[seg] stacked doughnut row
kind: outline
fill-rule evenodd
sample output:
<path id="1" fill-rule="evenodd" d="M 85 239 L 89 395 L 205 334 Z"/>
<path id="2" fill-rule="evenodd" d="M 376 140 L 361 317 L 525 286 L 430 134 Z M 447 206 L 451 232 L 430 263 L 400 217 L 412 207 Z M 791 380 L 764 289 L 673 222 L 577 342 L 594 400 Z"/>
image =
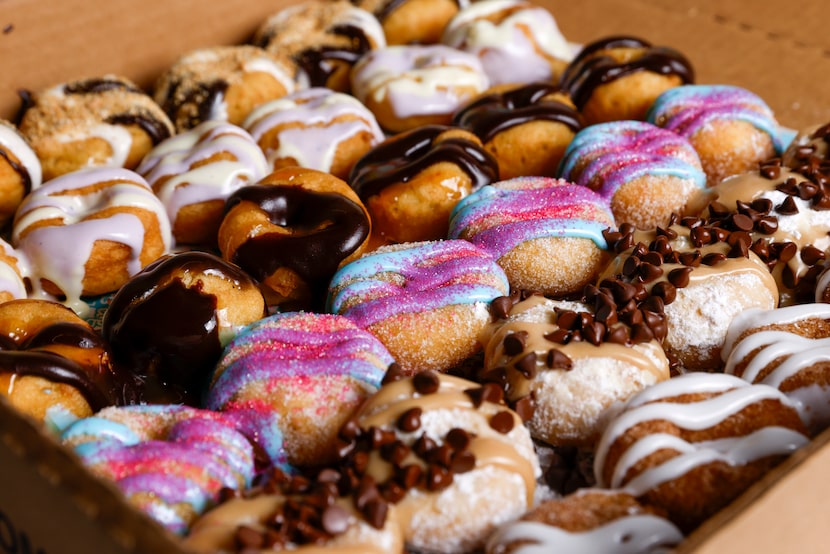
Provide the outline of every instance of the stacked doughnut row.
<path id="1" fill-rule="evenodd" d="M 146 92 L 121 75 L 94 76 L 27 93 L 19 121 L 0 124 L 0 394 L 18 409 L 42 422 L 96 474 L 114 482 L 128 500 L 199 552 L 308 551 L 451 553 L 517 553 L 566 549 L 597 552 L 651 552 L 671 548 L 830 423 L 830 266 L 830 124 L 794 132 L 781 128 L 764 100 L 739 86 L 695 84 L 694 69 L 681 52 L 631 36 L 608 37 L 580 46 L 567 42 L 548 11 L 526 0 L 312 0 L 283 9 L 263 21 L 250 43 L 185 52 Z"/>

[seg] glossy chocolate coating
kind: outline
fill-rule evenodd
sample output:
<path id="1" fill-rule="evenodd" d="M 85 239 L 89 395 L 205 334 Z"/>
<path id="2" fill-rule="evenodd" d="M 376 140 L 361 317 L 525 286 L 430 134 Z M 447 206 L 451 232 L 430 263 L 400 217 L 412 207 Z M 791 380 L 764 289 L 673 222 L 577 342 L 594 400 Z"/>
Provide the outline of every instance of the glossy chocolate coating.
<path id="1" fill-rule="evenodd" d="M 331 62 L 336 61 L 344 62 L 348 65 L 353 65 L 360 57 L 371 49 L 371 43 L 363 30 L 356 26 L 350 25 L 337 25 L 330 30 L 332 34 L 349 38 L 350 47 L 323 46 L 317 47 L 311 47 L 298 53 L 296 57 L 297 62 L 309 76 L 311 86 L 325 86 L 337 66 Z"/>
<path id="2" fill-rule="evenodd" d="M 95 94 L 115 90 L 121 90 L 133 93 L 144 94 L 141 90 L 129 84 L 117 79 L 99 78 L 88 79 L 67 83 L 63 88 L 65 94 Z"/>

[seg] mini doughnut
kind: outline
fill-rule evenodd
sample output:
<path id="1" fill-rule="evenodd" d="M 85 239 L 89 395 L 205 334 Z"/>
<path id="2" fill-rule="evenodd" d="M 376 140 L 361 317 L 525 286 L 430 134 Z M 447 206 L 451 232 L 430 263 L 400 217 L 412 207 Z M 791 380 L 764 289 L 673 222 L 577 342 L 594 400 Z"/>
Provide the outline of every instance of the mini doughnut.
<path id="1" fill-rule="evenodd" d="M 145 180 L 138 173 L 122 168 L 99 167 L 80 170 L 52 179 L 28 195 L 18 209 L 13 223 L 12 244 L 30 263 L 32 289 L 36 295 L 55 295 L 83 316 L 89 308 L 80 297 L 100 295 L 115 291 L 142 268 L 169 250 L 171 243 L 170 223 L 163 205 Z"/>
<path id="2" fill-rule="evenodd" d="M 307 78 L 290 58 L 269 53 L 254 45 L 231 45 L 196 49 L 183 55 L 157 79 L 152 96 L 168 115 L 179 132 L 192 128 L 205 120 L 216 119 L 240 126 L 252 109 L 261 104 L 307 86 Z"/>
<path id="3" fill-rule="evenodd" d="M 36 92 L 26 94 L 19 129 L 35 151 L 41 163 L 43 182 L 85 167 L 104 166 L 135 168 L 150 149 L 174 133 L 173 125 L 167 116 L 155 102 L 133 82 L 123 77 L 112 75 L 67 82 Z"/>
<path id="4" fill-rule="evenodd" d="M 269 306 L 279 306 L 285 309 L 305 308 L 321 306 L 324 300 L 328 283 L 340 264 L 359 255 L 366 249 L 371 232 L 371 224 L 365 207 L 354 192 L 345 182 L 330 174 L 309 168 L 287 167 L 269 174 L 258 183 L 238 190 L 226 201 L 226 212 L 218 233 L 219 247 L 223 258 L 241 267 L 259 282 Z"/>
<path id="5" fill-rule="evenodd" d="M 485 148 L 498 162 L 500 180 L 522 176 L 554 176 L 566 149 L 577 132 L 583 127 L 581 118 L 568 98 L 554 85 L 542 81 L 523 85 L 504 85 L 491 88 L 458 110 L 453 117 L 452 124 L 470 131 L 480 138 Z"/>
<path id="6" fill-rule="evenodd" d="M 193 524 L 184 544 L 188 551 L 206 554 L 286 551 L 312 554 L 326 551 L 361 554 L 404 554 L 404 546 L 395 506 L 383 500 L 375 487 L 361 484 L 361 491 L 354 490 L 347 477 L 335 469 L 327 468 L 311 479 L 301 476 L 290 477 L 279 470 L 268 471 L 266 478 L 257 480 L 257 485 L 252 489 L 223 499 L 219 506 L 209 511 Z"/>
<path id="7" fill-rule="evenodd" d="M 28 294 L 26 282 L 30 273 L 28 262 L 5 241 L 0 238 L 0 303 L 6 302 L 12 300 L 26 298 Z"/>
<path id="8" fill-rule="evenodd" d="M 702 207 L 702 191 L 706 186 L 706 178 L 696 152 L 685 138 L 645 122 L 633 121 L 619 121 L 589 126 L 578 132 L 566 150 L 559 169 L 559 176 L 569 181 L 589 187 L 608 199 L 618 224 L 631 223 L 641 229 L 665 224 L 671 214 L 697 213 Z"/>
<path id="9" fill-rule="evenodd" d="M 245 436 L 235 429 L 233 422 L 217 413 L 179 405 L 144 405 L 108 408 L 72 424 L 61 435 L 61 443 L 73 449 L 87 468 L 95 475 L 112 481 L 134 507 L 145 513 L 172 532 L 181 535 L 186 533 L 190 524 L 203 512 L 217 502 L 223 489 L 243 489 L 250 485 L 255 473 L 254 448 Z"/>
<path id="10" fill-rule="evenodd" d="M 646 120 L 662 128 L 675 132 L 688 139 L 699 155 L 709 186 L 717 185 L 726 177 L 756 169 L 759 163 L 782 153 L 785 147 L 774 113 L 762 99 L 750 91 L 737 86 L 721 85 L 684 85 L 667 90 L 657 98 L 647 113 Z"/>
<path id="11" fill-rule="evenodd" d="M 141 385 L 142 402 L 200 404 L 202 393 L 224 348 L 241 329 L 265 315 L 265 301 L 257 285 L 246 273 L 215 255 L 198 251 L 190 251 L 161 257 L 146 267 L 121 287 L 112 298 L 103 319 L 102 334 L 110 344 L 115 362 L 135 376 Z"/>
<path id="12" fill-rule="evenodd" d="M 506 273 L 513 289 L 538 291 L 542 294 L 561 297 L 581 291 L 586 284 L 593 281 L 607 262 L 606 244 L 602 231 L 615 226 L 614 219 L 607 201 L 590 189 L 560 180 L 542 177 L 522 177 L 495 183 L 479 188 L 456 205 L 451 215 L 449 237 L 468 240 L 491 254 Z"/>
<path id="13" fill-rule="evenodd" d="M 485 2 L 472 2 L 463 7 L 448 23 L 440 39 L 443 44 L 477 55 L 492 85 L 505 84 L 521 84 L 536 81 L 557 82 L 573 57 L 573 50 L 561 33 L 553 16 L 549 10 L 525 0 L 489 0 Z"/>
<path id="14" fill-rule="evenodd" d="M 38 188 L 42 182 L 42 171 L 40 161 L 26 138 L 10 122 L 0 119 L 0 229 L 12 218 L 17 207 L 25 196 L 33 189 Z"/>
<path id="15" fill-rule="evenodd" d="M 407 375 L 430 370 L 447 371 L 481 349 L 476 339 L 490 321 L 489 305 L 494 299 L 510 292 L 506 275 L 487 252 L 463 240 L 430 241 L 381 247 L 343 266 L 331 280 L 325 311 L 347 316 L 360 327 L 369 331 L 381 340 Z"/>
<path id="16" fill-rule="evenodd" d="M 461 7 L 466 4 L 466 0 L 354 0 L 355 5 L 373 14 L 381 23 L 388 45 L 425 44 L 439 43 L 444 28 Z"/>
<path id="17" fill-rule="evenodd" d="M 722 363 L 720 354 L 729 324 L 738 313 L 749 308 L 773 309 L 778 305 L 778 288 L 768 267 L 751 248 L 752 242 L 742 217 L 711 221 L 689 216 L 679 220 L 672 218 L 671 225 L 646 231 L 636 231 L 630 225 L 606 234 L 606 240 L 617 255 L 599 277 L 600 285 L 611 289 L 618 298 L 618 303 L 626 303 L 628 294 L 638 294 L 649 306 L 661 307 L 666 317 L 667 331 L 663 345 L 670 357 L 684 368 L 691 371 L 720 369 Z M 644 291 L 636 293 L 631 285 Z"/>
<path id="18" fill-rule="evenodd" d="M 647 112 L 657 97 L 667 89 L 694 82 L 694 71 L 688 59 L 679 52 L 669 47 L 653 45 L 642 39 L 626 36 L 616 36 L 601 39 L 586 45 L 569 65 L 562 77 L 563 88 L 568 91 L 573 101 L 588 124 L 620 120 L 644 120 Z"/>
<path id="19" fill-rule="evenodd" d="M 204 122 L 191 129 L 180 133 L 156 146 L 143 160 L 136 171 L 144 176 L 166 208 L 176 244 L 214 245 L 224 211 L 225 201 L 230 194 L 242 186 L 256 182 L 268 173 L 268 165 L 261 150 L 245 130 L 230 123 L 213 120 Z"/>
<path id="20" fill-rule="evenodd" d="M 664 509 L 669 519 L 685 532 L 689 532 L 729 503 L 789 454 L 808 443 L 806 431 L 796 410 L 784 394 L 771 386 L 750 384 L 734 376 L 715 373 L 689 373 L 657 384 L 632 397 L 608 424 L 596 448 L 594 469 L 599 486 L 623 490 L 643 502 Z"/>
<path id="21" fill-rule="evenodd" d="M 655 508 L 642 505 L 633 497 L 625 492 L 597 489 L 583 489 L 563 498 L 544 501 L 519 519 L 502 525 L 488 540 L 486 554 L 530 554 L 544 552 L 593 552 L 607 554 L 631 554 L 664 553 L 666 549 L 679 545 L 684 536 L 677 527 L 663 517 Z"/>
<path id="22" fill-rule="evenodd" d="M 283 8 L 266 19 L 257 29 L 252 42 L 270 52 L 291 57 L 308 76 L 310 86 L 327 88 L 335 91 L 349 93 L 351 88 L 349 74 L 356 61 L 368 51 L 386 46 L 386 38 L 380 23 L 374 15 L 346 0 L 310 0 L 305 2 Z"/>
<path id="23" fill-rule="evenodd" d="M 652 324 L 657 332 L 644 328 L 644 323 L 629 325 L 632 315 L 616 304 L 609 293 L 601 294 L 597 291 L 594 298 L 585 302 L 553 301 L 536 294 L 513 305 L 504 298 L 493 304 L 497 320 L 480 336 L 484 347 L 484 359 L 479 380 L 503 384 L 507 402 L 523 417 L 533 437 L 553 446 L 570 446 L 591 447 L 600 435 L 607 409 L 647 387 L 669 378 L 669 362 L 660 345 L 658 325 Z M 590 308 L 589 303 L 598 305 L 597 309 Z"/>
<path id="24" fill-rule="evenodd" d="M 725 364 L 725 373 L 736 375 L 749 382 L 770 385 L 784 392 L 797 407 L 805 423 L 814 435 L 830 425 L 830 336 L 830 304 L 815 303 L 784 307 L 772 310 L 751 309 L 740 313 L 733 320 L 728 330 L 722 354 Z"/>
<path id="25" fill-rule="evenodd" d="M 365 204 L 371 216 L 373 228 L 373 245 L 444 239 L 447 235 L 449 218 L 456 203 L 475 189 L 495 181 L 498 175 L 498 165 L 495 159 L 483 149 L 480 141 L 475 135 L 462 129 L 438 125 L 423 127 L 396 135 L 379 144 L 358 160 L 352 169 L 348 182 Z"/>
<path id="26" fill-rule="evenodd" d="M 392 502 L 404 517 L 401 524 L 408 550 L 427 553 L 473 552 L 482 547 L 488 535 L 501 523 L 517 518 L 533 505 L 536 479 L 541 473 L 529 434 L 517 414 L 503 404 L 499 388 L 492 385 L 481 386 L 465 379 L 426 371 L 407 379 L 391 373 L 382 387 L 341 431 L 340 436 L 347 457 L 339 465 L 358 482 L 367 480 L 376 484 L 382 498 Z"/>
<path id="27" fill-rule="evenodd" d="M 356 161 L 373 147 L 382 142 L 385 136 L 372 113 L 351 95 L 335 92 L 326 88 L 314 87 L 287 95 L 280 99 L 267 102 L 257 108 L 249 115 L 244 124 L 266 156 L 269 166 L 274 170 L 290 166 L 300 166 L 330 173 L 341 179 L 346 179 Z"/>
<path id="28" fill-rule="evenodd" d="M 351 72 L 352 93 L 374 114 L 381 127 L 390 132 L 397 133 L 432 124 L 448 125 L 451 121 L 453 114 L 467 102 L 488 88 L 490 83 L 477 56 L 443 45 L 432 45 L 391 46 L 371 51 L 358 60 Z"/>
<path id="29" fill-rule="evenodd" d="M 826 173 L 830 162 L 830 123 L 822 125 L 817 125 L 798 131 L 793 139 L 787 146 L 782 156 L 782 165 L 806 175 L 821 171 Z"/>
<path id="30" fill-rule="evenodd" d="M 70 309 L 56 302 L 33 299 L 17 299 L 0 304 L 0 393 L 10 401 L 11 405 L 42 423 L 47 429 L 55 431 L 61 429 L 76 419 L 85 417 L 112 404 L 122 404 L 133 399 L 134 387 L 112 367 L 109 349 L 100 335 Z"/>
<path id="31" fill-rule="evenodd" d="M 241 331 L 227 346 L 213 373 L 204 405 L 213 410 L 238 413 L 251 418 L 259 437 L 273 437 L 266 448 L 275 464 L 294 466 L 315 466 L 332 461 L 335 455 L 335 439 L 338 430 L 368 396 L 376 391 L 393 359 L 384 346 L 373 336 L 342 316 L 304 312 L 291 312 L 274 315 L 258 321 Z"/>

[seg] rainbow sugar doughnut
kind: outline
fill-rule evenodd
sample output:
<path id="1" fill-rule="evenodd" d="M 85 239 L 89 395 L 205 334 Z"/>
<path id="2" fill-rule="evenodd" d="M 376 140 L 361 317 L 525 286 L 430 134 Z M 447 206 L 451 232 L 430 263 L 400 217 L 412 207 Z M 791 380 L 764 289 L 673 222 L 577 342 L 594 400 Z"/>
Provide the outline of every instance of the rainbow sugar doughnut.
<path id="1" fill-rule="evenodd" d="M 277 465 L 317 465 L 333 459 L 337 431 L 368 396 L 376 391 L 393 359 L 384 346 L 373 336 L 342 316 L 304 312 L 289 312 L 274 315 L 254 323 L 244 330 L 227 346 L 211 380 L 206 400 L 208 409 L 237 413 L 239 418 L 255 426 L 266 450 Z"/>
<path id="2" fill-rule="evenodd" d="M 645 122 L 631 120 L 606 123 L 590 126 L 577 133 L 565 153 L 558 172 L 560 177 L 578 184 L 590 187 L 609 199 L 617 223 L 630 222 L 641 229 L 665 224 L 672 213 L 693 212 L 702 207 L 696 205 L 707 182 L 697 153 L 685 138 Z"/>
<path id="3" fill-rule="evenodd" d="M 460 363 L 478 350 L 477 336 L 490 321 L 489 305 L 494 299 L 509 293 L 509 283 L 504 272 L 487 252 L 464 240 L 445 240 L 384 246 L 342 267 L 331 280 L 327 302 L 327 311 L 344 315 L 374 334 L 385 344 L 405 373 L 415 373 L 430 370 L 445 371 Z"/>
<path id="4" fill-rule="evenodd" d="M 255 473 L 254 447 L 223 414 L 177 405 L 143 405 L 104 409 L 93 416 L 79 420 L 66 429 L 62 435 L 62 443 L 71 447 L 93 474 L 112 480 L 132 504 L 175 533 L 184 534 L 193 520 L 217 501 L 222 488 L 240 490 L 250 485 Z"/>
<path id="5" fill-rule="evenodd" d="M 754 169 L 758 163 L 783 152 L 786 147 L 772 111 L 760 97 L 742 87 L 723 85 L 685 85 L 665 91 L 655 100 L 646 116 L 648 122 L 686 137 L 699 154 L 710 187 L 716 185 L 726 177 Z"/>
<path id="6" fill-rule="evenodd" d="M 467 240 L 489 252 L 504 270 L 513 288 L 537 291 L 544 294 L 563 295 L 576 292 L 593 280 L 606 260 L 604 252 L 607 246 L 601 231 L 614 226 L 614 219 L 607 201 L 593 190 L 561 180 L 542 177 L 520 177 L 483 187 L 460 201 L 453 210 L 450 222 L 449 237 Z"/>

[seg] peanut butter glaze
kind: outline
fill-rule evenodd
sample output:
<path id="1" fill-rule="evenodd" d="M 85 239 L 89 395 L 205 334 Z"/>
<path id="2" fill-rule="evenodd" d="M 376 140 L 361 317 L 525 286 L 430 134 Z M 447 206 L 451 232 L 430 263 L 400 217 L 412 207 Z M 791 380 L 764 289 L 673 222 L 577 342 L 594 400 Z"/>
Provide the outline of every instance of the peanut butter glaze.
<path id="1" fill-rule="evenodd" d="M 572 108 L 561 102 L 554 100 L 546 100 L 545 97 L 560 90 L 556 85 L 538 82 L 529 84 L 501 93 L 488 94 L 459 110 L 453 117 L 453 124 L 471 131 L 485 143 L 493 139 L 495 135 L 504 130 L 527 122 L 543 120 L 560 123 L 577 133 L 583 126 L 580 115 Z"/>
<path id="2" fill-rule="evenodd" d="M 363 201 L 396 183 L 406 182 L 431 165 L 442 162 L 447 162 L 457 165 L 470 177 L 474 189 L 495 181 L 498 176 L 498 165 L 493 156 L 473 142 L 457 138 L 453 138 L 437 141 L 435 138 L 452 127 L 436 125 L 428 125 L 395 136 L 371 150 L 355 164 L 350 174 L 349 183 Z"/>
<path id="3" fill-rule="evenodd" d="M 568 91 L 574 104 L 581 110 L 587 103 L 593 93 L 599 86 L 636 72 L 647 71 L 663 75 L 677 75 L 685 85 L 694 82 L 694 71 L 690 63 L 679 51 L 666 47 L 655 47 L 648 42 L 634 37 L 618 36 L 599 40 L 586 46 L 567 68 L 561 79 L 562 88 Z M 619 62 L 610 56 L 598 53 L 610 49 L 625 49 L 642 50 L 640 54 L 624 62 Z"/>

